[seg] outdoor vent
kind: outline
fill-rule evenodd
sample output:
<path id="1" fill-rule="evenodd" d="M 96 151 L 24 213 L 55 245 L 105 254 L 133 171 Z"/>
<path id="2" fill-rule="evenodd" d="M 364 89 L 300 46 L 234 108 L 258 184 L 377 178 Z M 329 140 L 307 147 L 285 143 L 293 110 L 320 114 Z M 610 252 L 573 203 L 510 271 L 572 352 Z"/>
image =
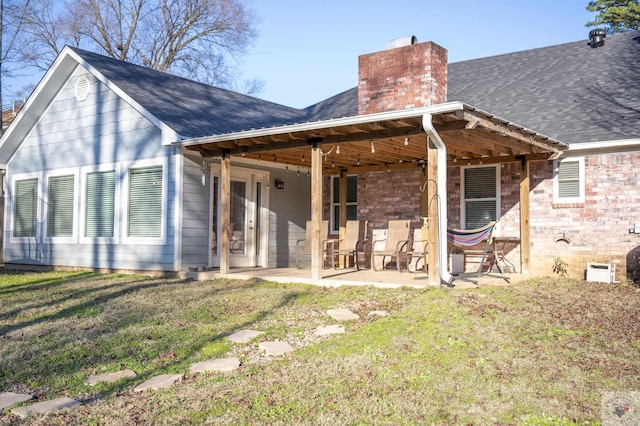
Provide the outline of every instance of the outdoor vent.
<path id="1" fill-rule="evenodd" d="M 408 37 L 405 37 L 392 40 L 390 40 L 387 44 L 387 50 L 412 45 L 417 43 L 418 41 L 416 36 L 412 36 Z"/>
<path id="2" fill-rule="evenodd" d="M 77 79 L 75 87 L 75 96 L 78 101 L 84 101 L 88 97 L 89 91 L 89 80 L 86 76 L 82 76 Z"/>
<path id="3" fill-rule="evenodd" d="M 595 48 L 603 46 L 605 42 L 606 32 L 605 30 L 601 29 L 594 29 L 589 32 L 589 37 L 590 41 L 588 44 L 592 47 L 590 48 Z"/>

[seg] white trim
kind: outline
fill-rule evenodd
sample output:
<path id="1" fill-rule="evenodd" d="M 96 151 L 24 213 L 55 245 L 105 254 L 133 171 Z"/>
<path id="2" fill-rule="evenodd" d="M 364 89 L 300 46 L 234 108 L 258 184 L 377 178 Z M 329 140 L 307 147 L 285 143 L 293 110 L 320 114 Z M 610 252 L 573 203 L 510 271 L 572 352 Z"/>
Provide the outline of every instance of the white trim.
<path id="1" fill-rule="evenodd" d="M 619 151 L 640 150 L 640 138 L 635 138 L 633 139 L 629 139 L 606 141 L 600 141 L 580 143 L 574 143 L 569 146 L 568 152 L 576 155 L 585 151 L 609 151 L 614 152 Z"/>
<path id="2" fill-rule="evenodd" d="M 94 244 L 98 245 L 117 244 L 120 242 L 121 201 L 121 183 L 124 178 L 121 165 L 118 163 L 107 163 L 103 164 L 80 167 L 80 211 L 79 218 L 80 222 L 79 231 L 79 242 L 82 244 Z M 89 173 L 113 171 L 115 172 L 114 209 L 114 228 L 113 237 L 89 237 L 85 236 L 86 230 L 86 209 L 87 205 L 86 194 L 86 177 Z"/>
<path id="3" fill-rule="evenodd" d="M 77 167 L 49 170 L 43 173 L 42 185 L 43 189 L 42 202 L 43 206 L 42 219 L 42 231 L 43 241 L 47 243 L 60 244 L 77 244 L 79 231 L 79 222 L 78 220 L 80 207 L 79 200 L 80 187 L 79 170 L 78 166 Z M 49 178 L 54 177 L 68 176 L 69 175 L 74 175 L 74 187 L 73 232 L 71 237 L 48 237 L 48 212 L 49 190 Z"/>
<path id="4" fill-rule="evenodd" d="M 553 204 L 564 204 L 585 203 L 585 158 L 582 156 L 574 156 L 570 157 L 567 157 L 553 161 Z M 564 162 L 571 162 L 573 161 L 578 161 L 578 167 L 579 193 L 579 197 L 570 197 L 560 198 L 559 195 L 558 168 L 558 164 Z"/>
<path id="5" fill-rule="evenodd" d="M 39 243 L 42 241 L 42 225 L 43 198 L 42 190 L 43 172 L 39 171 L 12 175 L 8 175 L 7 183 L 6 212 L 8 213 L 7 222 L 10 226 L 6 230 L 5 235 L 9 232 L 9 244 L 34 242 Z M 37 188 L 36 217 L 36 233 L 35 237 L 14 237 L 15 225 L 15 182 L 29 179 L 38 179 Z"/>
<path id="6" fill-rule="evenodd" d="M 121 202 L 122 210 L 122 243 L 133 245 L 162 245 L 166 244 L 167 204 L 167 178 L 168 174 L 167 167 L 168 161 L 166 157 L 141 160 L 130 163 L 127 167 L 123 168 L 122 179 L 122 198 Z M 152 167 L 158 167 L 162 167 L 162 198 L 161 237 L 132 237 L 128 236 L 128 229 L 129 185 L 130 173 L 132 169 L 138 169 Z"/>

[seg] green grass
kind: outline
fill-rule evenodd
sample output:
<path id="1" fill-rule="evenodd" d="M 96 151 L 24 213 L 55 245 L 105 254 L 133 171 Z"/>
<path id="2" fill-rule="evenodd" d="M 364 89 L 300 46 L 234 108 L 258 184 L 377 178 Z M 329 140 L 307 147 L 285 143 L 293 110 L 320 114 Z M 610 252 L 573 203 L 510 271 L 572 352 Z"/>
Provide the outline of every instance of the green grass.
<path id="1" fill-rule="evenodd" d="M 231 281 L 195 282 L 134 276 L 75 273 L 7 273 L 0 276 L 0 391 L 28 392 L 43 400 L 65 395 L 85 402 L 81 407 L 24 420 L 0 412 L 0 424 L 315 424 L 498 424 L 553 425 L 598 424 L 602 391 L 640 391 L 640 292 L 633 287 L 587 283 L 555 278 L 531 281 L 514 286 L 471 290 L 421 289 L 377 289 L 370 287 L 327 288 L 256 281 Z M 234 373 L 188 376 L 190 363 L 227 356 L 238 356 L 244 364 Z M 317 326 L 336 323 L 325 314 L 329 308 L 348 308 L 360 315 L 360 320 L 345 323 L 346 334 L 318 337 L 313 332 Z M 187 379 L 172 388 L 140 394 L 131 392 L 135 385 L 150 377 L 162 373 L 183 373 Z M 286 339 L 297 350 L 284 358 L 268 359 L 256 348 L 260 340 Z M 88 376 L 122 369 L 134 369 L 139 378 L 90 387 L 84 383 Z M 248 345 L 235 344 L 224 338 L 234 332 L 248 328 L 266 332 Z M 372 310 L 388 310 L 389 317 L 367 317 Z"/>

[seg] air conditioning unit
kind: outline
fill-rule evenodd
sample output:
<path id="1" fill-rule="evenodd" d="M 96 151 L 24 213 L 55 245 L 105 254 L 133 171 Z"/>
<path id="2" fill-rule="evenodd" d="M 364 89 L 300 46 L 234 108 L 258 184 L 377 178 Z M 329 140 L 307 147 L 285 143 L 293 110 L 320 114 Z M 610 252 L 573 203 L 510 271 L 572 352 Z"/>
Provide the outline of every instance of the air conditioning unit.
<path id="1" fill-rule="evenodd" d="M 586 281 L 595 282 L 611 283 L 615 282 L 615 264 L 595 263 L 590 262 L 587 264 L 586 277 Z"/>

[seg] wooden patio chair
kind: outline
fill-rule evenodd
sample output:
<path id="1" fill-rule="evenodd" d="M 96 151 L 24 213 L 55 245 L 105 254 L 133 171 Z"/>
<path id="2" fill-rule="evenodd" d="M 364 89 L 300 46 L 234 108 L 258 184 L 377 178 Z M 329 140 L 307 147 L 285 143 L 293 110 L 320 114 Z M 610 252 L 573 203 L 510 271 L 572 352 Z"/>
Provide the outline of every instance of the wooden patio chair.
<path id="1" fill-rule="evenodd" d="M 340 256 L 344 256 L 344 264 L 347 268 L 349 260 L 352 257 L 356 269 L 360 271 L 359 255 L 364 252 L 366 241 L 367 229 L 368 221 L 350 220 L 346 222 L 345 238 L 331 241 L 331 245 L 329 250 L 330 254 L 330 260 L 335 270 L 337 262 L 339 263 Z"/>
<path id="2" fill-rule="evenodd" d="M 305 235 L 305 239 L 297 240 L 296 243 L 296 264 L 297 268 L 300 268 L 300 254 L 311 254 L 312 234 L 312 230 L 311 221 L 307 221 L 306 224 Z M 323 220 L 321 223 L 320 233 L 320 237 L 322 244 L 323 264 L 323 268 L 326 259 L 327 243 L 328 234 L 329 230 L 329 221 Z"/>
<path id="3" fill-rule="evenodd" d="M 373 270 L 377 270 L 375 267 L 375 258 L 378 256 L 382 256 L 382 269 L 384 269 L 385 261 L 385 257 L 395 258 L 398 271 L 401 271 L 401 258 L 408 245 L 411 231 L 410 220 L 388 220 L 388 230 L 386 239 L 373 241 L 372 245 L 371 260 L 371 266 Z M 384 248 L 380 250 L 375 247 L 377 242 L 385 242 Z"/>
<path id="4" fill-rule="evenodd" d="M 477 284 L 477 281 L 470 279 L 470 277 L 491 276 L 498 278 L 504 279 L 509 283 L 509 277 L 502 275 L 495 275 L 491 274 L 492 264 L 489 265 L 488 271 L 484 272 L 484 267 L 487 260 L 490 256 L 494 256 L 493 249 L 493 234 L 496 224 L 495 220 L 486 225 L 477 229 L 465 230 L 451 228 L 447 230 L 447 236 L 449 244 L 461 250 L 463 255 L 476 254 L 481 257 L 476 271 L 467 273 L 465 272 L 454 276 L 453 280 L 459 279 L 469 281 Z M 474 250 L 471 248 L 481 246 L 481 249 Z"/>

